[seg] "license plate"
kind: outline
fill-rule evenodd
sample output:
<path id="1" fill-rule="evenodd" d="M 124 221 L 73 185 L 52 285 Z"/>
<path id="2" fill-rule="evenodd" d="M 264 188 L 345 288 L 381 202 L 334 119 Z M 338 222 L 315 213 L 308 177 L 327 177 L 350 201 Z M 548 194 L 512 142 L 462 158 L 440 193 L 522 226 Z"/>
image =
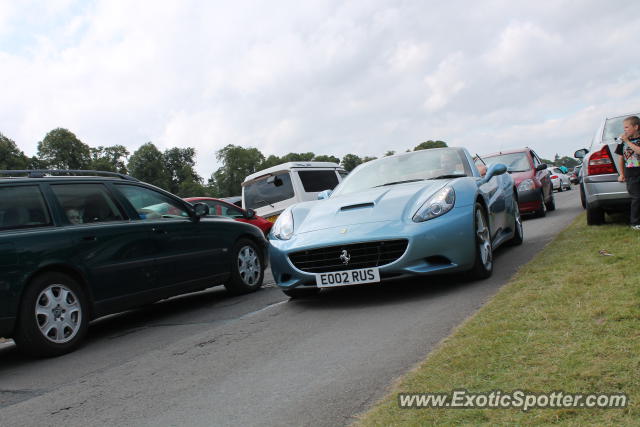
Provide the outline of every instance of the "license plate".
<path id="1" fill-rule="evenodd" d="M 336 272 L 316 273 L 316 283 L 319 288 L 353 285 L 380 282 L 379 268 L 365 268 L 361 269 L 349 270 Z"/>

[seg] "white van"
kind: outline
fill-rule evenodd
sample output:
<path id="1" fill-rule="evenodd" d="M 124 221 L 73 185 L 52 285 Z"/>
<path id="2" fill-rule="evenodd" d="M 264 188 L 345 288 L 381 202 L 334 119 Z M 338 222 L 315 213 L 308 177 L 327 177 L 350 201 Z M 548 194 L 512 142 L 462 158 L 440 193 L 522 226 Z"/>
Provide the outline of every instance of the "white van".
<path id="1" fill-rule="evenodd" d="M 335 163 L 329 162 L 288 162 L 257 172 L 245 178 L 242 184 L 242 201 L 244 209 L 252 209 L 259 215 L 270 221 L 274 222 L 277 217 L 284 209 L 293 204 L 304 201 L 316 200 L 319 193 L 325 190 L 333 190 L 347 173 L 342 167 Z"/>

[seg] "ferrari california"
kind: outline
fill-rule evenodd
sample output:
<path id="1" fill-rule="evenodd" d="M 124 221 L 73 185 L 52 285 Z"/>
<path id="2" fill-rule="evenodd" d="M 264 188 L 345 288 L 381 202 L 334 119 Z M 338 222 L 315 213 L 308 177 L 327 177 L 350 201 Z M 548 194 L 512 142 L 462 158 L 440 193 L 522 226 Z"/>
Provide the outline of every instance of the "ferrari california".
<path id="1" fill-rule="evenodd" d="M 287 208 L 278 218 L 269 235 L 272 272 L 279 287 L 292 298 L 314 294 L 323 288 L 371 283 L 413 277 L 466 271 L 471 276 L 478 279 L 490 277 L 493 269 L 493 251 L 503 243 L 522 244 L 523 232 L 514 182 L 503 163 L 495 163 L 481 174 L 467 149 L 449 147 L 416 151 L 382 158 L 359 165 L 333 191 L 327 190 L 318 195 L 319 200 L 296 204 Z"/>

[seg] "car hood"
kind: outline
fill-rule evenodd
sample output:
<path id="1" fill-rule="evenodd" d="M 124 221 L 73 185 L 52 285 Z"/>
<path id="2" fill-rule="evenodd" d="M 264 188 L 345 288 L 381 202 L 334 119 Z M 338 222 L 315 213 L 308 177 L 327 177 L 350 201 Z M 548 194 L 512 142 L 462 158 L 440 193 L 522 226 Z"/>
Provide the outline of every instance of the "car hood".
<path id="1" fill-rule="evenodd" d="M 510 174 L 514 181 L 514 183 L 517 187 L 520 183 L 526 179 L 533 179 L 534 175 L 533 169 L 528 171 L 520 172 L 510 172 Z"/>
<path id="2" fill-rule="evenodd" d="M 405 219 L 409 220 L 418 208 L 434 193 L 450 181 L 434 180 L 388 186 L 369 189 L 360 193 L 341 196 L 335 196 L 328 199 L 302 203 L 297 205 L 293 208 L 295 233 L 300 234 L 335 227 L 357 224 Z"/>

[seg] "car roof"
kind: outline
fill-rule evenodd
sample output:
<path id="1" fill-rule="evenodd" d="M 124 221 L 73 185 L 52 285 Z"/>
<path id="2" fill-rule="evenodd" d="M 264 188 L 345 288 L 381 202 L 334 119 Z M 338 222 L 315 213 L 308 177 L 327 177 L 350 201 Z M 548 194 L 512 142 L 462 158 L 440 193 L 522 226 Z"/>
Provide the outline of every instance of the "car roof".
<path id="1" fill-rule="evenodd" d="M 22 181 L 34 181 L 69 180 L 76 179 L 87 180 L 98 180 L 102 181 L 106 180 L 127 181 L 140 182 L 139 180 L 128 175 L 115 172 L 91 170 L 76 170 L 54 169 L 31 169 L 29 170 L 0 170 L 0 180 L 11 180 L 11 182 Z"/>
<path id="2" fill-rule="evenodd" d="M 640 116 L 640 113 L 636 112 L 634 113 L 623 114 L 619 114 L 612 116 L 606 116 L 605 119 L 608 120 L 616 118 L 634 116 Z"/>
<path id="3" fill-rule="evenodd" d="M 243 185 L 248 182 L 262 177 L 271 175 L 280 172 L 288 171 L 293 169 L 316 168 L 324 168 L 338 170 L 344 170 L 339 164 L 331 162 L 301 161 L 299 162 L 290 162 L 284 163 L 259 171 L 247 176 L 242 183 Z"/>
<path id="4" fill-rule="evenodd" d="M 482 158 L 490 157 L 507 154 L 511 154 L 525 152 L 530 151 L 530 147 L 522 147 L 524 148 L 505 150 L 501 150 L 501 151 L 483 155 L 479 156 Z"/>

